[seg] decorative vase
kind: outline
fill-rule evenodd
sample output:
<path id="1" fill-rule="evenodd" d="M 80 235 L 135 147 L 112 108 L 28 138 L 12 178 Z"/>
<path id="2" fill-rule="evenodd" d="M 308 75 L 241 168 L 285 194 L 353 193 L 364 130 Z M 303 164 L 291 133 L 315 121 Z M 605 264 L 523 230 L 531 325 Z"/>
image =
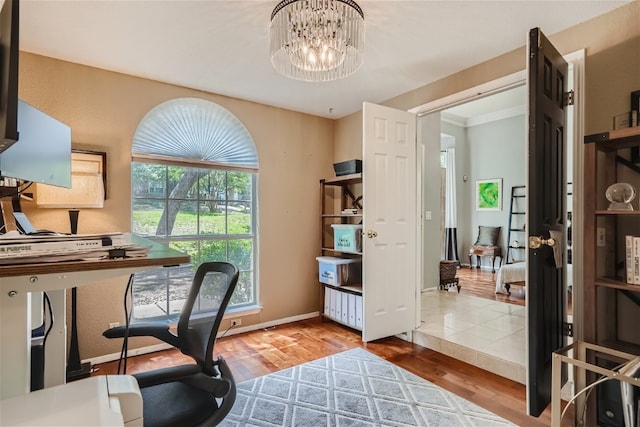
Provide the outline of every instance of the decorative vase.
<path id="1" fill-rule="evenodd" d="M 634 200 L 636 196 L 636 189 L 631 184 L 625 183 L 615 183 L 608 187 L 605 194 L 607 199 L 610 203 L 608 210 L 634 210 L 630 202 Z"/>

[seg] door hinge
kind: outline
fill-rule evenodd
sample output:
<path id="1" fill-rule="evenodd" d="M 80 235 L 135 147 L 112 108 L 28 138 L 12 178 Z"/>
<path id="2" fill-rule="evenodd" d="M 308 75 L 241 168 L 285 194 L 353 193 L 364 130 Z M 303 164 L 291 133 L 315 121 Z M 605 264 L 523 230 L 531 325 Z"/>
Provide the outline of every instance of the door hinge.
<path id="1" fill-rule="evenodd" d="M 569 337 L 573 337 L 573 323 L 571 323 L 563 322 L 563 333 L 564 335 Z"/>
<path id="2" fill-rule="evenodd" d="M 564 93 L 563 106 L 569 106 L 574 105 L 575 98 L 575 94 L 573 90 L 569 91 Z"/>

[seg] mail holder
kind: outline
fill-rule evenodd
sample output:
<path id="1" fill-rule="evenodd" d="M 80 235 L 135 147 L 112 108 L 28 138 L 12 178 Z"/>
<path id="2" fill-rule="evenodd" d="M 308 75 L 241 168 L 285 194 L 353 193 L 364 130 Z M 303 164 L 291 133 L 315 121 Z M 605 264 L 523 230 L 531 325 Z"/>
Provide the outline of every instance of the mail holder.
<path id="1" fill-rule="evenodd" d="M 562 391 L 562 363 L 573 365 L 574 373 L 575 393 L 572 399 L 575 399 L 575 414 L 584 414 L 587 403 L 585 389 L 597 386 L 597 381 L 591 381 L 587 384 L 588 376 L 600 375 L 602 379 L 615 379 L 640 388 L 640 379 L 626 374 L 635 369 L 640 362 L 639 356 L 583 341 L 574 341 L 573 343 L 552 353 L 551 406 L 551 427 L 561 427 L 562 411 L 561 399 Z M 601 357 L 607 355 L 625 362 L 620 364 L 618 369 L 608 369 L 589 362 L 595 359 L 596 355 Z"/>

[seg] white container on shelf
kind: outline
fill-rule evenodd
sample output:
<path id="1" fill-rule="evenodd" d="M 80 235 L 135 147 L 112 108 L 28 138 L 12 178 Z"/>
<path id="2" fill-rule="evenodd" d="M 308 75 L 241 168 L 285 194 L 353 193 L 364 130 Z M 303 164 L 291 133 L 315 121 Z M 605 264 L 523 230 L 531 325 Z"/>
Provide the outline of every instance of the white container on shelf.
<path id="1" fill-rule="evenodd" d="M 319 281 L 323 283 L 336 286 L 351 285 L 361 283 L 361 259 L 352 259 L 324 256 L 322 257 L 317 257 L 319 264 Z"/>

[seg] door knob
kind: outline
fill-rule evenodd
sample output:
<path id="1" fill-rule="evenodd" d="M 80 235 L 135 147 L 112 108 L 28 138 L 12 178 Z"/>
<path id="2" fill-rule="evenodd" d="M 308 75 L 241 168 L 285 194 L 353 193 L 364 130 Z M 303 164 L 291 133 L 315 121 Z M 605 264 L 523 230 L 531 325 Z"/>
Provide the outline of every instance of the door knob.
<path id="1" fill-rule="evenodd" d="M 369 238 L 373 238 L 377 237 L 377 232 L 372 230 L 368 230 L 366 233 L 367 237 Z"/>
<path id="2" fill-rule="evenodd" d="M 547 239 L 546 239 L 541 236 L 529 236 L 529 248 L 533 249 L 537 249 L 541 247 L 543 245 L 547 245 L 551 247 L 555 246 L 556 245 L 556 241 L 555 239 L 551 237 Z"/>

